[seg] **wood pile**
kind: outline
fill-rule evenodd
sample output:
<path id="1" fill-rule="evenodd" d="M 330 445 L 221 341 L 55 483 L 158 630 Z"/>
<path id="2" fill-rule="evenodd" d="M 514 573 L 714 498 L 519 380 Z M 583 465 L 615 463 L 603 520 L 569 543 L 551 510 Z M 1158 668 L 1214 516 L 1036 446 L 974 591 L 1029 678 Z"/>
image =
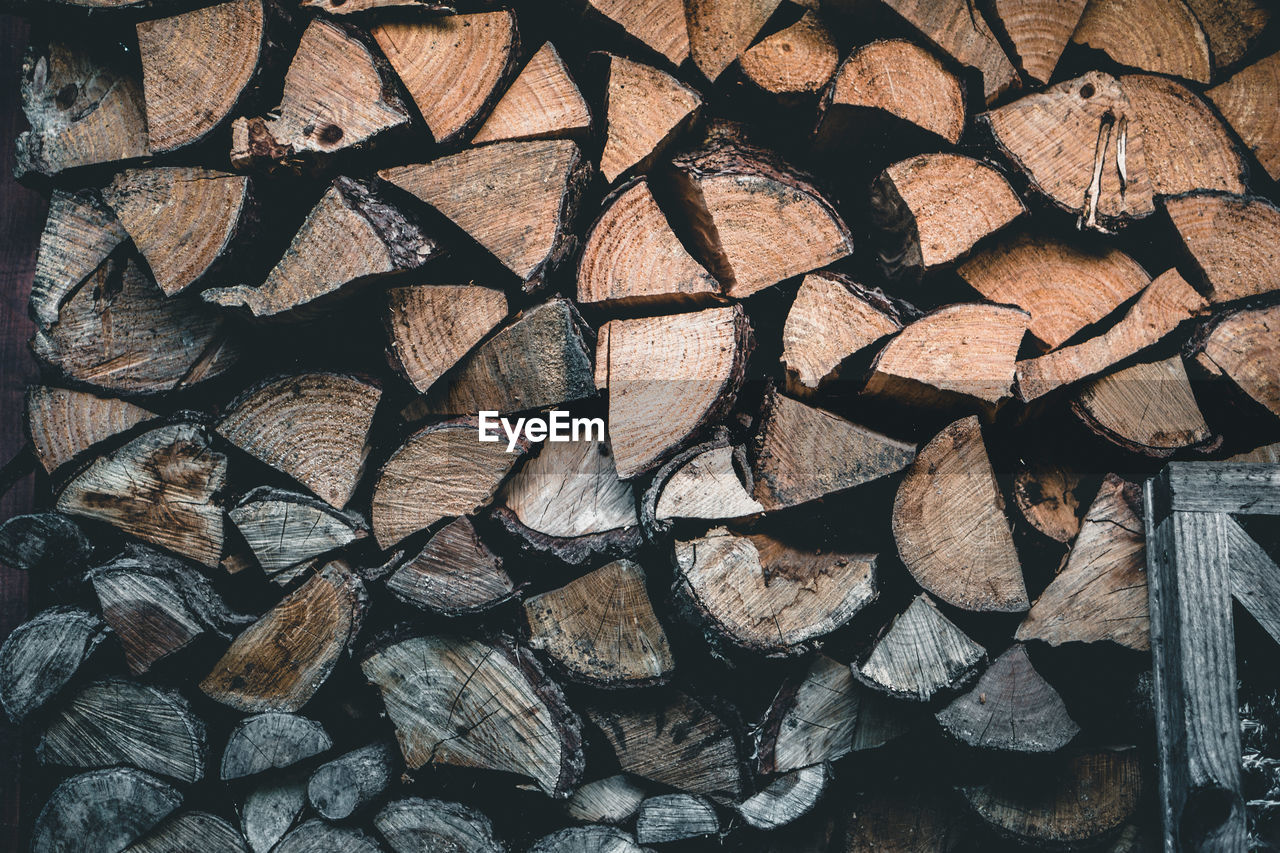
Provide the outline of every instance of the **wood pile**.
<path id="1" fill-rule="evenodd" d="M 40 507 L 0 524 L 0 562 L 29 574 L 31 617 L 0 646 L 0 704 L 24 737 L 21 845 L 38 853 L 576 851 L 1157 850 L 1142 481 L 1169 459 L 1280 460 L 1280 27 L 1264 0 L 566 0 L 499 4 L 477 0 L 32 0 L 15 171 L 51 198 L 29 297 L 40 380 L 26 396 L 29 447 L 4 474 L 35 466 Z M 1260 840 L 1280 825 L 1252 815 Z"/>

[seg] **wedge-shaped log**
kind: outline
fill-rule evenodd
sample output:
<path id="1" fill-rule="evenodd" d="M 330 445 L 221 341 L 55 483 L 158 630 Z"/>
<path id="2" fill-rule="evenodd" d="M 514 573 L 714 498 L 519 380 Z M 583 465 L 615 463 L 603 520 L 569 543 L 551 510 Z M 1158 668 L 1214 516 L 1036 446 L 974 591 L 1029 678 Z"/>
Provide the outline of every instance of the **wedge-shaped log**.
<path id="1" fill-rule="evenodd" d="M 31 573 L 42 573 L 50 575 L 77 574 L 87 568 L 95 547 L 79 524 L 69 516 L 54 512 L 41 512 L 11 517 L 0 524 L 0 561 L 10 568 Z"/>
<path id="2" fill-rule="evenodd" d="M 643 848 L 638 845 L 634 836 L 616 827 L 599 825 L 588 825 L 560 830 L 549 834 L 539 839 L 528 849 L 528 853 L 594 853 L 605 849 L 611 853 L 640 853 L 649 848 Z"/>
<path id="3" fill-rule="evenodd" d="M 802 676 L 793 676 L 784 682 L 754 733 L 756 765 L 762 774 L 784 773 L 836 760 L 853 751 L 864 689 L 855 682 L 849 666 L 819 653 Z"/>
<path id="4" fill-rule="evenodd" d="M 663 57 L 673 66 L 679 66 L 688 58 L 690 47 L 685 8 L 683 0 L 588 0 L 589 7 L 615 23 L 636 40 Z"/>
<path id="5" fill-rule="evenodd" d="M 918 851 L 922 853 L 946 853 L 957 848 L 967 829 L 963 817 L 951 803 L 951 798 L 927 784 L 909 784 L 879 786 L 852 801 L 851 808 L 856 810 L 859 819 L 848 821 L 844 831 L 845 850 L 861 853 L 884 850 Z"/>
<path id="6" fill-rule="evenodd" d="M 1256 42 L 1271 18 L 1272 9 L 1257 0 L 1226 0 L 1222 3 L 1209 0 L 1187 0 L 1187 4 L 1203 28 L 1208 39 L 1215 68 L 1220 70 L 1236 64 Z"/>
<path id="7" fill-rule="evenodd" d="M 694 446 L 676 455 L 658 470 L 643 497 L 640 510 L 642 523 L 651 535 L 667 532 L 675 520 L 685 518 L 724 520 L 761 513 L 765 509 L 752 495 L 754 480 L 742 448 L 731 445 L 726 433 L 722 432 L 710 441 Z"/>
<path id="8" fill-rule="evenodd" d="M 1280 102 L 1280 53 L 1274 53 L 1240 70 L 1228 79 L 1205 92 L 1208 98 L 1231 127 L 1250 150 L 1273 180 L 1280 178 L 1280 111 L 1276 107 Z"/>
<path id="9" fill-rule="evenodd" d="M 1227 377 L 1251 399 L 1280 418 L 1280 305 L 1262 308 L 1241 310 L 1215 316 L 1208 331 L 1196 345 L 1195 361 L 1210 373 Z"/>
<path id="10" fill-rule="evenodd" d="M 273 849 L 274 853 L 317 853 L 328 850 L 336 851 L 340 849 L 344 853 L 382 853 L 381 847 L 368 835 L 359 828 L 335 825 L 319 819 L 313 819 L 305 822 L 285 836 Z"/>
<path id="11" fill-rule="evenodd" d="M 169 817 L 141 839 L 125 849 L 124 853 L 178 853 L 182 851 L 198 849 L 220 851 L 224 853 L 250 853 L 245 840 L 238 829 L 222 817 L 203 811 L 187 811 Z"/>
<path id="12" fill-rule="evenodd" d="M 472 139 L 472 144 L 501 141 L 584 136 L 591 127 L 591 117 L 586 103 L 552 43 L 548 41 L 536 52 L 497 103 L 488 117 Z"/>
<path id="13" fill-rule="evenodd" d="M 124 849 L 145 834 L 180 807 L 184 797 L 179 791 L 149 774 L 130 768 L 119 767 L 86 773 L 69 778 L 56 788 L 36 819 L 32 830 L 31 853 L 56 853 L 72 849 L 102 851 Z"/>
<path id="14" fill-rule="evenodd" d="M 897 698 L 926 702 L 940 691 L 958 688 L 970 679 L 986 653 L 940 612 L 927 594 L 920 594 L 877 641 L 865 661 L 854 666 L 853 672 L 867 685 Z"/>
<path id="15" fill-rule="evenodd" d="M 386 587 L 400 600 L 426 610 L 448 616 L 456 616 L 483 611 L 508 601 L 515 593 L 515 586 L 503 567 L 503 560 L 482 542 L 469 518 L 464 516 L 447 524 L 428 541 L 418 553 L 401 564 L 386 580 Z"/>
<path id="16" fill-rule="evenodd" d="M 747 824 L 759 830 L 775 830 L 794 822 L 813 810 L 825 792 L 831 774 L 825 765 L 820 764 L 790 772 L 774 780 L 761 790 L 738 805 L 737 810 Z"/>
<path id="17" fill-rule="evenodd" d="M 332 748 L 332 740 L 321 724 L 308 718 L 280 712 L 266 712 L 242 719 L 229 734 L 220 765 L 220 778 L 224 781 L 239 779 L 271 771 L 290 767 L 322 753 Z"/>
<path id="18" fill-rule="evenodd" d="M 1041 0 L 995 0 L 994 11 L 1011 42 L 1022 69 L 1032 79 L 1042 84 L 1049 82 L 1060 57 L 1070 41 L 1087 4 L 1087 0 L 1065 0 L 1061 2 L 1046 3 Z"/>
<path id="19" fill-rule="evenodd" d="M 347 753 L 322 765 L 311 775 L 307 789 L 308 800 L 317 813 L 327 820 L 336 821 L 345 819 L 378 800 L 391 784 L 399 763 L 399 754 L 394 743 L 378 742 Z"/>
<path id="20" fill-rule="evenodd" d="M 1183 0 L 1123 0 L 1119 2 L 1103 2 L 1092 0 L 1086 6 L 1072 39 L 1075 43 L 1102 50 L 1118 63 L 1156 73 L 1173 75 L 1202 83 L 1209 82 L 1212 69 L 1209 41 L 1195 14 Z M 1145 25 L 1135 27 L 1140 20 Z"/>
<path id="21" fill-rule="evenodd" d="M 987 104 L 992 103 L 1019 85 L 1018 75 L 996 37 L 980 13 L 976 13 L 964 0 L 887 0 L 887 4 L 926 38 L 960 63 L 978 69 L 982 78 L 982 90 Z"/>
<path id="22" fill-rule="evenodd" d="M 46 703 L 69 683 L 106 635 L 106 627 L 101 618 L 84 610 L 65 606 L 57 606 L 41 612 L 15 628 L 0 647 L 0 703 L 9 719 L 16 724 L 21 722 Z"/>
<path id="23" fill-rule="evenodd" d="M 507 853 L 507 848 L 495 836 L 491 821 L 481 812 L 460 803 L 414 797 L 391 801 L 374 816 L 374 826 L 394 853 L 412 853 L 423 850 L 457 850 L 461 853 Z"/>
<path id="24" fill-rule="evenodd" d="M 1208 285 L 1208 300 L 1214 304 L 1275 292 L 1280 281 L 1280 256 L 1274 248 L 1280 238 L 1280 210 L 1269 201 L 1256 197 L 1204 192 L 1199 192 L 1164 200 L 1165 210 Z"/>
<path id="25" fill-rule="evenodd" d="M 250 492 L 228 511 L 228 515 L 267 574 L 273 574 L 308 560 L 344 547 L 366 535 L 365 523 L 357 514 L 333 509 L 330 505 L 305 495 L 269 487 L 259 487 Z"/>
<path id="26" fill-rule="evenodd" d="M 261 782 L 246 794 L 240 809 L 241 827 L 254 853 L 268 853 L 295 823 L 307 803 L 306 788 L 308 778 L 305 772 L 294 769 L 275 774 L 269 773 L 263 776 Z"/>
<path id="27" fill-rule="evenodd" d="M 720 831 L 720 823 L 713 804 L 704 797 L 688 794 L 664 794 L 647 798 L 640 806 L 636 820 L 636 839 L 641 844 L 657 844 L 674 842 L 714 835 Z"/>
<path id="28" fill-rule="evenodd" d="M 776 96 L 785 97 L 817 93 L 824 88 L 835 72 L 839 59 L 838 47 L 832 35 L 813 9 L 805 12 L 798 21 L 758 42 L 740 57 L 740 64 L 745 76 L 761 89 Z"/>
<path id="29" fill-rule="evenodd" d="M 62 305 L 129 235 L 106 204 L 97 190 L 85 189 L 73 193 L 54 189 L 50 200 L 48 216 L 40 239 L 29 302 L 30 313 L 43 329 L 57 322 Z"/>
<path id="30" fill-rule="evenodd" d="M 646 796 L 645 786 L 627 774 L 619 774 L 581 785 L 566 803 L 566 814 L 575 820 L 592 823 L 624 824 L 633 816 Z"/>
<path id="31" fill-rule="evenodd" d="M 155 413 L 132 403 L 120 399 L 100 397 L 88 392 L 45 386 L 29 386 L 26 396 L 27 425 L 37 457 L 47 473 L 53 472 L 95 446 L 131 429 L 141 423 L 156 417 Z"/>
<path id="32" fill-rule="evenodd" d="M 1131 106 L 1131 133 L 1141 136 L 1152 190 L 1157 195 L 1173 195 L 1201 189 L 1241 193 L 1246 191 L 1245 177 L 1247 169 L 1244 160 L 1223 124 L 1201 97 L 1179 82 L 1154 75 L 1126 75 L 1118 78 Z"/>
<path id="33" fill-rule="evenodd" d="M 1072 410 L 1092 432 L 1130 452 L 1157 458 L 1166 458 L 1183 449 L 1213 449 L 1221 440 L 1208 426 L 1194 396 L 1182 359 L 1176 356 L 1161 361 L 1137 363 L 1088 382 L 1071 403 Z"/>
<path id="34" fill-rule="evenodd" d="M 780 0 L 687 0 L 685 4 L 689 30 L 690 53 L 694 64 L 713 84 L 727 68 L 745 52 L 780 5 Z"/>
<path id="35" fill-rule="evenodd" d="M 702 102 L 699 94 L 666 72 L 619 56 L 609 55 L 605 106 L 606 138 L 600 161 L 600 172 L 610 184 L 628 172 L 645 173 L 670 144 L 699 114 Z"/>
<path id="36" fill-rule="evenodd" d="M 427 393 L 440 377 L 454 366 L 506 318 L 508 311 L 507 297 L 499 290 L 472 285 L 417 285 L 388 291 L 385 321 L 390 341 L 389 353 L 396 369 L 422 393 Z"/>

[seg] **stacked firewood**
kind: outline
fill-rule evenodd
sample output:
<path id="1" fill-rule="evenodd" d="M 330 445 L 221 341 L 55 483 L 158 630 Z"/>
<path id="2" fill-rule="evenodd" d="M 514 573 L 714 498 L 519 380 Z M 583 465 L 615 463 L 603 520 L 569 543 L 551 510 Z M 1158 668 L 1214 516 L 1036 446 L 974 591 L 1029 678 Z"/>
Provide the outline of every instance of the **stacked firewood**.
<path id="1" fill-rule="evenodd" d="M 194 8 L 180 0 L 31 0 L 32 40 L 20 77 L 28 129 L 15 140 L 18 176 L 51 194 L 30 297 L 41 382 L 27 394 L 30 451 L 45 505 L 0 526 L 0 561 L 30 574 L 32 616 L 0 648 L 0 701 L 25 736 L 23 842 L 36 852 L 633 851 L 667 844 L 752 851 L 991 850 L 1004 846 L 1156 850 L 1148 615 L 1140 482 L 1171 457 L 1280 461 L 1280 208 L 1280 56 L 1263 0 L 596 0 L 495 5 L 439 0 L 233 0 Z M 545 440 L 553 410 L 574 425 L 570 441 Z"/>

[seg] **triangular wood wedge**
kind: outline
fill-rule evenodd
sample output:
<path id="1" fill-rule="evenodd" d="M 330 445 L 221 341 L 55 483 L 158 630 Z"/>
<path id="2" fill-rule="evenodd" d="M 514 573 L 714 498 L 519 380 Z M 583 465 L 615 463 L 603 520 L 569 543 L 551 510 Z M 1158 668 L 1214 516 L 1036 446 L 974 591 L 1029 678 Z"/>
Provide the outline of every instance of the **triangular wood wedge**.
<path id="1" fill-rule="evenodd" d="M 964 0 L 886 0 L 888 5 L 929 40 L 960 63 L 978 69 L 982 78 L 982 89 L 986 103 L 990 104 L 1019 86 L 1018 75 L 996 37 L 981 15 Z"/>
<path id="2" fill-rule="evenodd" d="M 575 820 L 593 823 L 623 824 L 632 817 L 646 796 L 646 786 L 631 776 L 621 773 L 581 785 L 574 793 L 566 804 L 566 813 Z"/>
<path id="3" fill-rule="evenodd" d="M 774 780 L 737 806 L 737 811 L 748 825 L 759 830 L 775 830 L 793 823 L 813 810 L 826 791 L 832 774 L 826 765 L 820 764 L 790 772 Z"/>
<path id="4" fill-rule="evenodd" d="M 26 408 L 28 428 L 37 457 L 47 473 L 51 473 L 95 445 L 127 431 L 156 416 L 153 412 L 123 400 L 100 397 L 87 392 L 44 386 L 30 386 L 26 395 Z"/>
<path id="5" fill-rule="evenodd" d="M 1085 516 L 1063 568 L 1036 601 L 1015 634 L 1018 641 L 1041 640 L 1055 646 L 1068 642 L 1095 642 L 1108 640 L 1129 648 L 1146 651 L 1149 647 L 1148 603 L 1145 570 L 1145 540 L 1141 510 L 1141 488 L 1109 473 Z"/>
<path id="6" fill-rule="evenodd" d="M 0 646 L 0 704 L 11 722 L 20 723 L 61 691 L 74 677 L 102 640 L 108 636 L 107 626 L 99 616 L 88 611 L 66 606 L 57 606 L 36 614 L 15 628 Z"/>
<path id="7" fill-rule="evenodd" d="M 250 853 L 239 830 L 228 820 L 208 812 L 192 810 L 172 815 L 136 843 L 127 848 L 128 853 L 169 853 L 176 850 L 205 849 L 225 850 L 229 853 Z"/>
<path id="8" fill-rule="evenodd" d="M 763 512 L 765 508 L 751 496 L 754 482 L 743 447 L 731 445 L 727 435 L 722 433 L 708 441 L 689 448 L 673 457 L 657 471 L 643 497 L 640 511 L 642 522 L 653 533 L 665 533 L 676 519 L 694 519 L 728 520 Z"/>
<path id="9" fill-rule="evenodd" d="M 1092 0 L 1087 5 L 1072 37 L 1073 42 L 1104 51 L 1119 64 L 1161 74 L 1166 74 L 1204 83 L 1209 81 L 1212 70 L 1209 41 L 1195 14 L 1183 0 L 1111 0 Z"/>
<path id="10" fill-rule="evenodd" d="M 590 8 L 611 20 L 638 41 L 665 58 L 673 66 L 680 66 L 688 57 L 690 48 L 684 0 L 588 0 Z"/>
<path id="11" fill-rule="evenodd" d="M 529 651 L 502 638 L 491 643 L 459 638 L 432 636 L 403 640 L 371 653 L 361 664 L 366 678 L 380 689 L 408 768 L 440 764 L 499 770 L 528 777 L 548 796 L 565 797 L 580 781 L 584 766 L 580 720 L 565 703 L 560 687 L 546 677 Z"/>
<path id="12" fill-rule="evenodd" d="M 865 661 L 853 667 L 853 673 L 869 686 L 896 698 L 927 702 L 939 691 L 958 688 L 970 679 L 985 655 L 983 648 L 975 643 L 941 613 L 927 594 L 921 594 L 898 616 L 876 642 Z"/>
<path id="13" fill-rule="evenodd" d="M 302 0 L 300 7 L 318 9 L 330 15 L 342 16 L 355 15 L 375 10 L 405 8 L 447 14 L 455 11 L 455 4 L 449 0 Z"/>
<path id="14" fill-rule="evenodd" d="M 755 733 L 755 755 L 759 772 L 766 774 L 781 773 L 836 760 L 853 751 L 863 689 L 855 682 L 849 666 L 819 653 L 802 677 L 789 679 L 778 692 Z"/>
<path id="15" fill-rule="evenodd" d="M 995 0 L 994 11 L 1012 44 L 1023 71 L 1034 80 L 1042 84 L 1048 82 L 1084 11 L 1088 0 L 1064 0 L 1060 2 L 1046 3 L 1041 0 Z"/>
<path id="16" fill-rule="evenodd" d="M 116 767 L 73 776 L 57 786 L 36 819 L 32 829 L 30 850 L 34 853 L 55 853 L 67 849 L 69 838 L 83 850 L 123 850 L 149 831 L 181 806 L 184 796 L 176 789 L 145 772 L 131 768 Z"/>
<path id="17" fill-rule="evenodd" d="M 228 515 L 266 573 L 271 574 L 346 546 L 367 535 L 363 520 L 356 513 L 343 512 L 309 496 L 270 487 L 258 487 L 250 492 L 228 511 Z"/>
<path id="18" fill-rule="evenodd" d="M 591 117 L 586 103 L 552 43 L 548 41 L 536 52 L 510 86 L 472 139 L 472 144 L 501 141 L 581 136 L 590 129 Z"/>
<path id="19" fill-rule="evenodd" d="M 1225 81 L 1207 91 L 1206 95 L 1253 154 L 1273 180 L 1280 178 L 1280 53 L 1274 53 L 1242 69 Z"/>
<path id="20" fill-rule="evenodd" d="M 524 142 L 498 142 L 442 157 L 429 163 L 381 170 L 378 175 L 426 202 L 448 217 L 524 282 L 527 291 L 539 287 L 546 276 L 573 253 L 577 241 L 570 231 L 582 190 L 590 178 L 591 167 L 571 140 L 541 140 Z"/>
<path id="21" fill-rule="evenodd" d="M 1249 310 L 1240 310 L 1218 315 L 1196 343 L 1194 360 L 1212 375 L 1225 375 L 1244 393 L 1280 418 L 1280 305 Z"/>
<path id="22" fill-rule="evenodd" d="M 597 851 L 606 850 L 612 853 L 642 853 L 649 848 L 641 848 L 632 834 L 616 827 L 598 825 L 577 826 L 553 832 L 536 840 L 526 853 L 593 853 Z"/>
<path id="23" fill-rule="evenodd" d="M 649 797 L 642 802 L 636 817 L 636 838 L 639 844 L 663 844 L 716 835 L 721 827 L 713 803 L 706 798 L 689 794 L 663 794 Z"/>
<path id="24" fill-rule="evenodd" d="M 1214 304 L 1270 293 L 1280 289 L 1280 253 L 1274 249 L 1280 242 L 1280 210 L 1268 200 L 1257 197 L 1205 192 L 1199 192 L 1164 200 L 1165 210 L 1208 285 L 1208 299 Z"/>
<path id="25" fill-rule="evenodd" d="M 1175 356 L 1166 360 L 1134 364 L 1091 381 L 1083 387 L 1071 405 L 1072 409 L 1090 430 L 1129 452 L 1157 458 L 1166 458 L 1183 449 L 1192 448 L 1210 450 L 1222 440 L 1207 425 L 1193 393 L 1182 359 Z"/>
<path id="26" fill-rule="evenodd" d="M 53 190 L 46 223 L 41 236 L 29 301 L 30 311 L 35 320 L 45 329 L 56 322 L 62 305 L 85 279 L 101 266 L 110 254 L 129 236 L 97 191 L 89 189 L 72 193 L 62 190 Z"/>
<path id="27" fill-rule="evenodd" d="M 781 4 L 779 0 L 687 0 L 685 4 L 689 31 L 690 53 L 694 63 L 708 80 L 715 82 L 728 67 L 745 52 L 769 19 Z"/>
<path id="28" fill-rule="evenodd" d="M 382 391 L 378 386 L 354 377 L 333 373 L 314 373 L 274 379 L 252 388 L 230 405 L 217 427 L 219 434 L 248 454 L 292 477 L 336 509 L 342 509 L 350 500 L 362 471 L 370 427 Z"/>
<path id="29" fill-rule="evenodd" d="M 457 850 L 466 853 L 503 853 L 506 846 L 495 837 L 492 821 L 478 810 L 459 803 L 415 797 L 407 797 L 387 803 L 373 818 L 374 826 L 394 853 L 412 853 L 416 850 Z"/>
<path id="30" fill-rule="evenodd" d="M 945 602 L 964 609 L 988 612 L 1021 612 L 1029 606 L 1021 568 L 1001 494 L 994 475 L 976 415 L 956 421 L 941 431 L 922 449 L 898 489 L 893 508 L 892 528 L 902 562 L 921 586 Z"/>
<path id="31" fill-rule="evenodd" d="M 1271 19 L 1273 8 L 1258 0 L 1187 0 L 1187 4 L 1203 28 L 1208 39 L 1215 68 L 1220 70 L 1237 64 L 1257 41 Z"/>
<path id="32" fill-rule="evenodd" d="M 698 93 L 663 71 L 619 56 L 609 55 L 608 79 L 605 98 L 606 138 L 600 161 L 600 171 L 610 184 L 627 171 L 646 172 L 676 136 L 696 118 L 703 101 Z"/>
<path id="33" fill-rule="evenodd" d="M 400 565 L 385 581 L 386 587 L 399 599 L 420 608 L 448 616 L 456 616 L 485 611 L 510 599 L 515 593 L 515 586 L 503 567 L 503 560 L 489 549 L 479 537 L 470 519 L 464 516 L 452 521 L 437 532 L 419 552 Z"/>
<path id="34" fill-rule="evenodd" d="M 474 285 L 418 285 L 393 289 L 388 292 L 385 322 L 390 340 L 390 355 L 396 368 L 420 393 L 426 393 L 440 377 L 457 363 L 507 317 L 508 303 L 503 291 Z"/>
<path id="35" fill-rule="evenodd" d="M 806 10 L 798 21 L 758 42 L 740 57 L 740 64 L 745 76 L 763 91 L 782 97 L 817 93 L 824 88 L 835 72 L 839 59 L 838 47 L 829 31 L 814 10 Z"/>

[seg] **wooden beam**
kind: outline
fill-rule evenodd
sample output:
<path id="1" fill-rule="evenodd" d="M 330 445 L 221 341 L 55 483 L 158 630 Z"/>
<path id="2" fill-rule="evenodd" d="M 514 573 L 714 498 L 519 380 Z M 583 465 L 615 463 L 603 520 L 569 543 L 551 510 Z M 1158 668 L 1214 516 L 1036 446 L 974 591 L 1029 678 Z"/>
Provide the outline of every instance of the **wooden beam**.
<path id="1" fill-rule="evenodd" d="M 1276 642 L 1280 644 L 1280 568 L 1260 545 L 1233 519 L 1228 517 L 1225 525 L 1229 551 L 1231 589 L 1235 598 Z"/>
<path id="2" fill-rule="evenodd" d="M 1217 463 L 1175 462 L 1169 464 L 1158 476 L 1164 483 L 1161 493 L 1167 497 L 1156 503 L 1162 515 L 1171 512 L 1199 512 L 1280 515 L 1280 466 L 1266 463 Z"/>

